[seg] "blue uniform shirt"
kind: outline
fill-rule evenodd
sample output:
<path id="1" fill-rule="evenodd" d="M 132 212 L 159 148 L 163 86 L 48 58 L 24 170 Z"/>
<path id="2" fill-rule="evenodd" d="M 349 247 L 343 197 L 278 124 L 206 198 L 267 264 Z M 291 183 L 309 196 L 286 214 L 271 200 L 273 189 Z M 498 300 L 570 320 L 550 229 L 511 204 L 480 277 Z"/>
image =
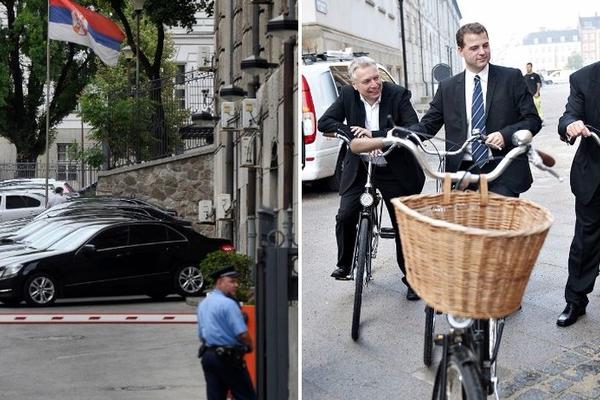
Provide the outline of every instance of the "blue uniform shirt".
<path id="1" fill-rule="evenodd" d="M 197 310 L 198 324 L 198 331 L 200 338 L 204 339 L 206 345 L 211 346 L 233 346 L 239 344 L 238 336 L 248 330 L 245 323 L 240 308 L 236 302 L 218 289 L 214 289 L 212 292 L 208 293 L 206 299 L 200 303 Z"/>

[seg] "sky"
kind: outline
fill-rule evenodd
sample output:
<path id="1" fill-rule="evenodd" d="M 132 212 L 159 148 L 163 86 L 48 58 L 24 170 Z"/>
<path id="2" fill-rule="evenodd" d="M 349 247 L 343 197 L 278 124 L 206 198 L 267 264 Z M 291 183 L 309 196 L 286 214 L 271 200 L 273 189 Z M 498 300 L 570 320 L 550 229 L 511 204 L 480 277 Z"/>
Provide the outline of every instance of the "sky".
<path id="1" fill-rule="evenodd" d="M 461 25 L 470 22 L 481 22 L 488 30 L 492 52 L 492 61 L 494 54 L 494 48 L 501 47 L 521 40 L 527 33 L 540 31 L 540 28 L 553 29 L 577 29 L 578 16 L 594 16 L 596 12 L 600 16 L 600 0 L 457 0 L 462 16 Z"/>

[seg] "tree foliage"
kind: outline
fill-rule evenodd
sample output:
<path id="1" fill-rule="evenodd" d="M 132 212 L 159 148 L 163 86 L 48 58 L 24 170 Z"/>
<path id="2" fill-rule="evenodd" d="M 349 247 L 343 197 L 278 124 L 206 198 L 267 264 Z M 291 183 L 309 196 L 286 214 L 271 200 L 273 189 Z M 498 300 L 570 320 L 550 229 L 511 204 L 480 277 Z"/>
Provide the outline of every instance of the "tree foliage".
<path id="1" fill-rule="evenodd" d="M 38 155 L 44 152 L 46 131 L 45 94 L 46 70 L 47 0 L 32 0 L 25 2 L 14 0 L 0 0 L 6 11 L 6 16 L 0 29 L 0 133 L 17 147 L 17 161 L 35 162 Z M 76 107 L 78 96 L 96 71 L 95 57 L 89 49 L 64 42 L 50 41 L 50 75 L 52 92 L 49 107 L 51 138 L 55 126 Z"/>
<path id="2" fill-rule="evenodd" d="M 35 162 L 38 155 L 43 153 L 46 145 L 45 136 L 46 129 L 45 98 L 47 18 L 47 0 L 0 0 L 6 11 L 6 18 L 0 19 L 0 135 L 16 145 L 18 161 Z M 75 109 L 81 94 L 102 64 L 89 48 L 64 42 L 51 40 L 50 45 L 51 62 L 50 67 L 51 93 L 50 100 L 50 140 L 53 140 L 55 127 Z M 165 55 L 166 34 L 164 28 L 178 26 L 191 29 L 195 21 L 195 13 L 202 10 L 212 16 L 214 0 L 146 0 L 141 16 L 143 23 L 154 26 L 153 35 L 140 35 L 140 74 L 151 80 L 159 79 Z M 126 35 L 125 41 L 135 52 L 137 48 L 134 14 L 130 0 L 79 0 L 80 5 L 93 6 L 95 10 L 110 17 L 121 26 Z"/>

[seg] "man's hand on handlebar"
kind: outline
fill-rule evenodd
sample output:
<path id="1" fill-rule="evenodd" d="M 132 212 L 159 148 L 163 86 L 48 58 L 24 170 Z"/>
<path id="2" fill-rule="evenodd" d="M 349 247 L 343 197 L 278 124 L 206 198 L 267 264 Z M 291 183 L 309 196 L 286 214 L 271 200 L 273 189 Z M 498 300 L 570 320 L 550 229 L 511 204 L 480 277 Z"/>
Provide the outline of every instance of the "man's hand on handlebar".
<path id="1" fill-rule="evenodd" d="M 583 136 L 586 137 L 590 136 L 590 132 L 588 128 L 586 126 L 583 121 L 579 120 L 578 120 L 574 122 L 573 122 L 567 126 L 566 133 L 568 139 L 570 140 L 579 136 Z"/>
<path id="2" fill-rule="evenodd" d="M 487 145 L 493 148 L 498 150 L 502 150 L 505 144 L 504 139 L 502 135 L 499 131 L 497 131 L 487 135 L 485 142 Z"/>
<path id="3" fill-rule="evenodd" d="M 356 138 L 367 137 L 371 138 L 373 133 L 369 130 L 365 128 L 358 126 L 351 126 L 350 129 Z"/>

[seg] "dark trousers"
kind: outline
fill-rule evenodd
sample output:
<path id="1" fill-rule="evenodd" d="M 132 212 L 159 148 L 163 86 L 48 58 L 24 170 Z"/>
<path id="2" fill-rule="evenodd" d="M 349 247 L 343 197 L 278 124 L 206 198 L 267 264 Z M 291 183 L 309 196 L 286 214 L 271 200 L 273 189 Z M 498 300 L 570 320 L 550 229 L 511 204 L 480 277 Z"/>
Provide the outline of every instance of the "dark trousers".
<path id="1" fill-rule="evenodd" d="M 233 395 L 235 400 L 256 400 L 256 395 L 248 371 L 246 367 L 241 368 L 233 366 L 223 360 L 213 351 L 206 351 L 201 360 L 207 386 L 207 400 L 225 400 L 229 389 Z"/>
<path id="2" fill-rule="evenodd" d="M 575 211 L 576 217 L 574 238 L 571 244 L 568 265 L 569 274 L 565 290 L 565 297 L 566 301 L 580 307 L 585 307 L 588 303 L 587 295 L 592 292 L 596 278 L 599 272 L 600 256 L 600 190 L 597 190 L 589 204 L 584 204 L 576 199 L 575 206 Z"/>
<path id="3" fill-rule="evenodd" d="M 362 207 L 359 200 L 360 196 L 364 191 L 364 185 L 366 181 L 366 171 L 361 171 L 353 186 L 341 196 L 339 209 L 336 218 L 336 237 L 338 249 L 338 257 L 337 266 L 350 269 L 352 262 L 357 232 L 357 225 Z M 403 274 L 405 274 L 405 268 L 398 226 L 396 221 L 394 208 L 390 201 L 393 198 L 410 194 L 405 192 L 397 183 L 396 179 L 387 174 L 375 173 L 374 177 L 372 181 L 375 187 L 380 190 L 390 217 L 395 234 L 396 256 L 398 265 Z M 403 276 L 403 282 L 406 282 Z"/>

